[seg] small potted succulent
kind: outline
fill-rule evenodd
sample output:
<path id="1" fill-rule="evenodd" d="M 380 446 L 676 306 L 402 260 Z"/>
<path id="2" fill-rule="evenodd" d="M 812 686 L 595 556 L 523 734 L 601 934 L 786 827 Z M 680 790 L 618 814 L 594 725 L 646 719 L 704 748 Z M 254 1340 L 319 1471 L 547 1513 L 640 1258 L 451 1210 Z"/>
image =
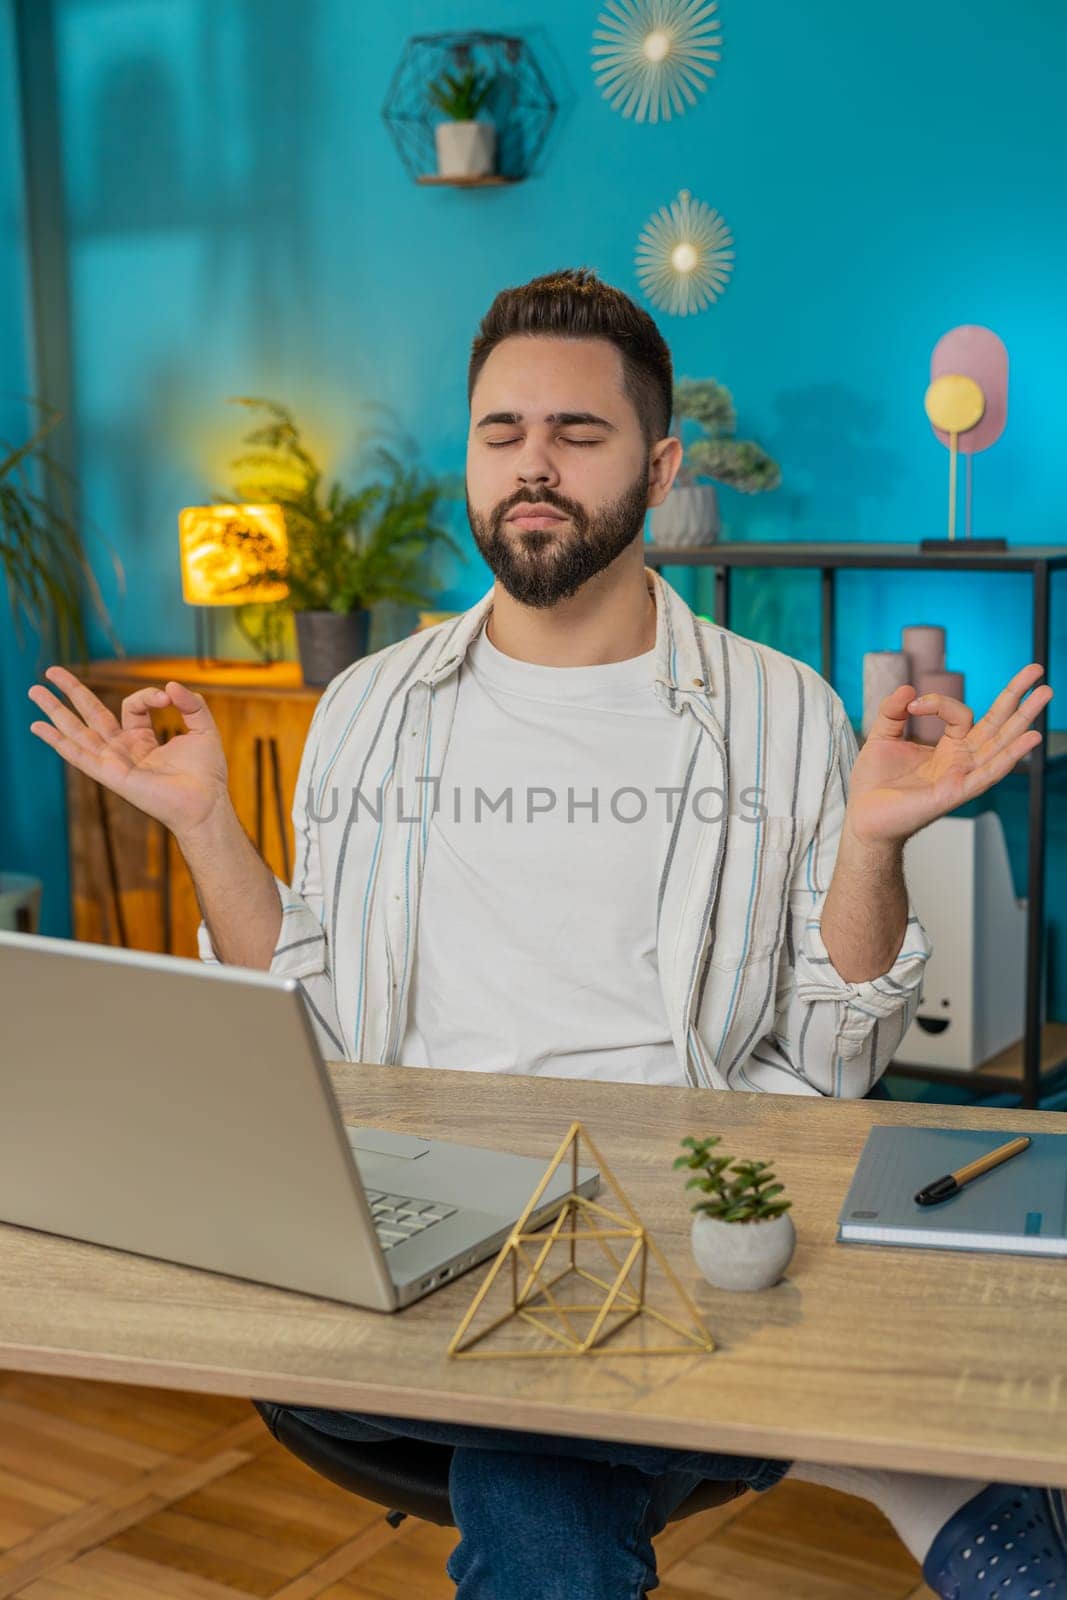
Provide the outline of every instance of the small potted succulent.
<path id="1" fill-rule="evenodd" d="M 710 1153 L 720 1141 L 719 1135 L 700 1140 L 688 1136 L 680 1142 L 690 1153 L 677 1157 L 672 1166 L 694 1171 L 684 1187 L 701 1189 L 706 1197 L 692 1205 L 691 1248 L 697 1265 L 705 1279 L 715 1287 L 732 1290 L 758 1290 L 776 1283 L 793 1255 L 796 1239 L 793 1222 L 788 1213 L 792 1201 L 778 1199 L 783 1190 L 766 1162 L 737 1161 L 728 1172 L 732 1158 Z"/>
<path id="2" fill-rule="evenodd" d="M 478 114 L 489 98 L 495 85 L 495 76 L 467 61 L 452 72 L 445 72 L 428 85 L 427 94 L 432 105 L 443 114 L 444 120 L 435 126 L 435 138 L 439 176 L 451 178 L 477 178 L 493 173 L 496 154 L 496 128 L 492 121 L 478 118 Z"/>
<path id="3" fill-rule="evenodd" d="M 650 532 L 653 543 L 666 547 L 694 547 L 716 543 L 720 525 L 717 493 L 713 483 L 699 484 L 697 478 L 711 479 L 749 494 L 777 488 L 781 480 L 780 468 L 757 443 L 735 439 L 736 416 L 731 395 L 725 387 L 714 380 L 681 380 L 674 388 L 674 418 L 679 434 L 684 420 L 697 424 L 702 434 L 685 445 L 682 466 L 664 503 L 652 509 Z"/>

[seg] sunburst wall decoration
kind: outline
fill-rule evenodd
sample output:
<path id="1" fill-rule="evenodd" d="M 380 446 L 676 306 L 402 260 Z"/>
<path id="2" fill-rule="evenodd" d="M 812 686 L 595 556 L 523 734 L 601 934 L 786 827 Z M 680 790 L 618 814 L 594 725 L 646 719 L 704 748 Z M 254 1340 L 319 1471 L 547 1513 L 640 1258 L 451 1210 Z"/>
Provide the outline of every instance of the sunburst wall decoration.
<path id="1" fill-rule="evenodd" d="M 637 275 L 643 290 L 653 304 L 676 316 L 699 312 L 720 296 L 732 271 L 734 256 L 732 236 L 719 213 L 683 190 L 669 208 L 663 207 L 647 224 L 640 237 L 636 255 Z"/>
<path id="2" fill-rule="evenodd" d="M 714 62 L 720 61 L 721 30 L 717 16 L 717 0 L 608 0 L 607 9 L 597 17 L 603 26 L 594 30 L 593 70 L 604 97 L 626 117 L 634 116 L 638 122 L 670 120 L 672 109 L 682 115 L 715 74 Z"/>

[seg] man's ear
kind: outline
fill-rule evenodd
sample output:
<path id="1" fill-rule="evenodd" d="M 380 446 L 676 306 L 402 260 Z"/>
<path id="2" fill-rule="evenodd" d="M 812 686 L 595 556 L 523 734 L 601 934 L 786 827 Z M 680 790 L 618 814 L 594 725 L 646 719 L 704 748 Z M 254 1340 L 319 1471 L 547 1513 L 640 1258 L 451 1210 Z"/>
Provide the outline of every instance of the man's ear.
<path id="1" fill-rule="evenodd" d="M 648 507 L 654 507 L 662 504 L 670 490 L 682 463 L 683 449 L 681 440 L 674 436 L 668 436 L 653 446 L 650 454 L 648 490 Z"/>

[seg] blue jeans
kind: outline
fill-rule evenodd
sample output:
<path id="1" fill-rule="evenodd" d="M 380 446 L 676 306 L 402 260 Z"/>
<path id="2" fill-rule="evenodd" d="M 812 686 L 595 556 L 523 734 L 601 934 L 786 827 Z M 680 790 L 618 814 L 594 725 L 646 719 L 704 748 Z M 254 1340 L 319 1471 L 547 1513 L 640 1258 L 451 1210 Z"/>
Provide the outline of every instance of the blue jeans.
<path id="1" fill-rule="evenodd" d="M 757 1492 L 771 1488 L 786 1474 L 792 1462 L 464 1425 L 289 1406 L 289 1411 L 321 1430 L 343 1438 L 366 1441 L 405 1437 L 455 1446 L 448 1483 L 452 1510 L 461 1536 L 445 1567 L 456 1588 L 456 1600 L 637 1600 L 658 1585 L 653 1538 L 702 1479 L 739 1480 Z"/>

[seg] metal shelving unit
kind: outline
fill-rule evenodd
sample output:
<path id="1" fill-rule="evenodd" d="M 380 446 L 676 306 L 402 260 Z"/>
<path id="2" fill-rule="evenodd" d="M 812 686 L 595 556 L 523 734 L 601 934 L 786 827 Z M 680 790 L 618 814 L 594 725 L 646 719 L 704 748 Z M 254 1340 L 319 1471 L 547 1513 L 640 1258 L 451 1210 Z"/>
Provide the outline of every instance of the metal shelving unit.
<path id="1" fill-rule="evenodd" d="M 715 621 L 729 627 L 731 573 L 736 568 L 799 568 L 819 570 L 821 577 L 821 673 L 832 684 L 836 573 L 841 570 L 968 570 L 994 573 L 1019 572 L 1031 574 L 1032 658 L 1049 669 L 1051 574 L 1067 568 L 1067 546 L 1014 546 L 1003 552 L 971 551 L 923 553 L 917 545 L 878 543 L 777 543 L 752 541 L 690 548 L 671 548 L 645 542 L 645 564 L 658 568 L 674 566 L 707 566 L 715 568 Z M 1040 1021 L 1045 952 L 1044 903 L 1046 844 L 1046 790 L 1049 771 L 1067 765 L 1067 733 L 1048 733 L 1045 711 L 1032 725 L 1046 736 L 1013 770 L 1029 777 L 1028 904 L 1024 1033 L 1022 1044 L 968 1073 L 892 1062 L 888 1070 L 897 1075 L 956 1084 L 982 1096 L 1000 1093 L 1020 1096 L 1020 1106 L 1032 1110 L 1067 1078 L 1067 1027 Z M 1022 1070 L 1011 1071 L 1015 1059 Z"/>

